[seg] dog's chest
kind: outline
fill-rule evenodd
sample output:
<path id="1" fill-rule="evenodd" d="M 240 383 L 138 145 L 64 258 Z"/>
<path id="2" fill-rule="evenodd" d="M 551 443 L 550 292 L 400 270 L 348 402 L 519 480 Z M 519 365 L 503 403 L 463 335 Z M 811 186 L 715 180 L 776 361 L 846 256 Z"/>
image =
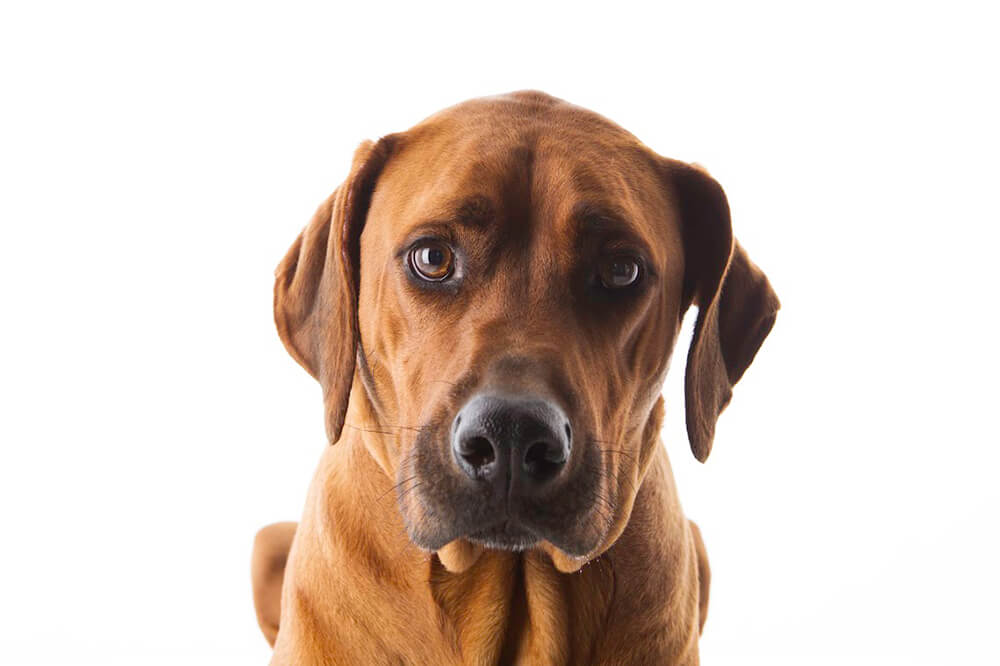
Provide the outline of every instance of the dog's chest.
<path id="1" fill-rule="evenodd" d="M 541 553 L 522 554 L 487 552 L 468 571 L 461 574 L 449 574 L 439 566 L 432 566 L 431 586 L 436 603 L 451 639 L 457 645 L 462 663 L 539 664 L 573 664 L 590 663 L 610 609 L 613 581 L 610 565 L 599 558 L 574 574 L 559 574 Z"/>

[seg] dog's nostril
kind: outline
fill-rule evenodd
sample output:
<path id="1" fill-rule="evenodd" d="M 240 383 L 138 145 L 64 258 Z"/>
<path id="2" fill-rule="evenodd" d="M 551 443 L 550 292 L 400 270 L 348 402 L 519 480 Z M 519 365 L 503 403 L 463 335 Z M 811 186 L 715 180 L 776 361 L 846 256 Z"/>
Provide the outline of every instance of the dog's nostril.
<path id="1" fill-rule="evenodd" d="M 523 468 L 530 476 L 539 481 L 546 481 L 554 477 L 565 464 L 566 458 L 564 449 L 549 442 L 543 441 L 536 441 L 527 448 L 523 461 Z"/>
<path id="2" fill-rule="evenodd" d="M 470 398 L 455 417 L 450 441 L 451 457 L 458 471 L 478 484 L 485 482 L 497 493 L 524 494 L 538 491 L 560 475 L 570 459 L 572 427 L 566 415 L 554 403 L 532 396 L 510 396 L 481 394 Z"/>
<path id="3" fill-rule="evenodd" d="M 491 442 L 484 437 L 476 436 L 463 441 L 460 447 L 460 454 L 465 461 L 474 468 L 479 469 L 491 463 L 495 460 L 495 451 Z"/>

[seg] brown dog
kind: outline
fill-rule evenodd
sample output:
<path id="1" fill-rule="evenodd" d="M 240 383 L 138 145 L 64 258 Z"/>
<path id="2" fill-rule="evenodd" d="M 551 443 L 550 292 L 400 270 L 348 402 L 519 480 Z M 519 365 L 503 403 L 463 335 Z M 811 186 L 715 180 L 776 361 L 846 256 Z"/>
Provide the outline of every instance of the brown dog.
<path id="1" fill-rule="evenodd" d="M 600 116 L 537 92 L 469 101 L 435 115 L 410 130 L 358 148 L 348 180 L 325 202 L 277 268 L 274 319 L 287 351 L 322 384 L 329 442 L 311 487 L 302 520 L 263 528 L 255 544 L 253 572 L 257 616 L 279 664 L 694 664 L 708 600 L 709 569 L 698 529 L 683 517 L 660 433 L 663 410 L 661 388 L 684 312 L 695 303 L 698 316 L 686 367 L 686 417 L 691 449 L 704 462 L 711 448 L 716 420 L 774 322 L 779 303 L 767 280 L 732 236 L 726 197 L 718 184 L 700 169 L 658 156 L 628 133 Z"/>

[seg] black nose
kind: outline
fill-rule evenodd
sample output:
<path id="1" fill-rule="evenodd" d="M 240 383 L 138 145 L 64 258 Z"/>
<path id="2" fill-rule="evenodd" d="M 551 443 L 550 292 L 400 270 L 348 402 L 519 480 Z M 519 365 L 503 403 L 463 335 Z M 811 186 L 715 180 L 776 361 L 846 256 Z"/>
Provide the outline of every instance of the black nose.
<path id="1" fill-rule="evenodd" d="M 567 418 L 559 407 L 548 401 L 532 397 L 507 397 L 492 395 L 480 395 L 473 398 L 460 410 L 453 423 L 452 448 L 456 464 L 466 475 L 475 480 L 494 481 L 507 478 L 509 473 L 512 479 L 523 478 L 529 483 L 540 484 L 555 478 L 566 464 L 571 448 L 571 429 Z"/>

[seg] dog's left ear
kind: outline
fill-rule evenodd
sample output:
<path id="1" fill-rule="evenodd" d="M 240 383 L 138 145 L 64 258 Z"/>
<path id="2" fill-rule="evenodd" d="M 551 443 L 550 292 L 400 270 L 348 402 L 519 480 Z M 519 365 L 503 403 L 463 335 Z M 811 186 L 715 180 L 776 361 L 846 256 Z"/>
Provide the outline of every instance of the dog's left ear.
<path id="1" fill-rule="evenodd" d="M 720 185 L 701 168 L 667 159 L 667 169 L 680 212 L 685 250 L 684 309 L 693 302 L 699 308 L 688 356 L 685 381 L 686 421 L 690 445 L 696 458 L 703 463 L 711 451 L 717 419 L 731 399 L 733 386 L 740 380 L 773 326 L 780 303 L 766 276 L 749 258 L 732 233 L 728 201 Z"/>
<path id="2" fill-rule="evenodd" d="M 366 141 L 356 150 L 348 178 L 319 208 L 312 219 L 293 244 L 277 268 L 274 292 L 274 318 L 281 339 L 291 356 L 322 384 L 328 440 L 333 444 L 338 440 L 344 423 L 359 341 L 358 306 L 360 238 L 378 176 L 392 151 L 394 140 L 391 135 L 375 143 Z"/>

